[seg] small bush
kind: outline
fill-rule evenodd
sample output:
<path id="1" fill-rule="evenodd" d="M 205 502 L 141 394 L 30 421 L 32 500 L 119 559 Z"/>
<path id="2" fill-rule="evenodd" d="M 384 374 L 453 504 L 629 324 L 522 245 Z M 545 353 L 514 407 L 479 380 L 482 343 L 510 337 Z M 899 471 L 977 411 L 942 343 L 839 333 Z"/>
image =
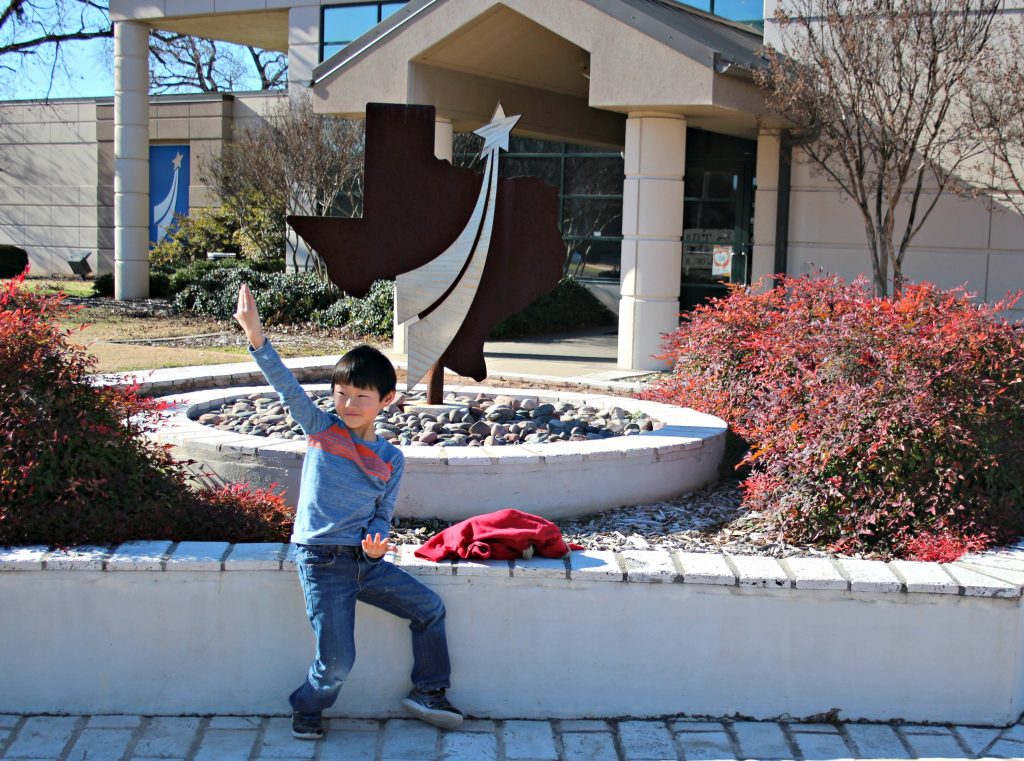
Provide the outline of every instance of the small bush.
<path id="1" fill-rule="evenodd" d="M 8 244 L 0 244 L 0 278 L 12 278 L 17 276 L 24 272 L 28 266 L 28 259 L 26 251 L 19 247 Z"/>
<path id="2" fill-rule="evenodd" d="M 941 531 L 926 532 L 909 538 L 904 544 L 903 553 L 908 559 L 926 562 L 953 563 L 965 554 L 984 550 L 991 542 L 986 534 L 970 535 L 963 535 L 952 529 Z"/>
<path id="3" fill-rule="evenodd" d="M 309 321 L 314 312 L 327 308 L 342 296 L 342 292 L 335 286 L 312 273 L 265 273 L 246 267 L 220 267 L 207 272 L 176 294 L 175 303 L 177 308 L 221 319 L 230 319 L 236 307 L 238 290 L 242 282 L 248 282 L 265 325 L 288 324 Z"/>
<path id="4" fill-rule="evenodd" d="M 145 436 L 161 412 L 158 402 L 139 396 L 136 388 L 95 385 L 89 377 L 95 360 L 81 347 L 67 341 L 72 332 L 58 325 L 71 312 L 62 295 L 36 295 L 22 290 L 23 277 L 17 277 L 0 292 L 0 545 L 35 544 L 66 546 L 77 544 L 112 544 L 135 539 L 251 541 L 284 541 L 291 515 L 277 496 L 239 488 L 224 494 L 212 492 L 195 493 L 186 486 L 187 472 L 169 455 L 169 450 Z"/>
<path id="5" fill-rule="evenodd" d="M 171 269 L 168 273 L 168 291 L 170 296 L 175 296 L 190 286 L 196 284 L 209 273 L 219 270 L 243 267 L 244 263 L 237 259 L 208 260 L 204 258 L 192 262 L 181 268 Z"/>
<path id="6" fill-rule="evenodd" d="M 552 291 L 542 296 L 519 313 L 498 324 L 491 332 L 490 340 L 509 339 L 609 325 L 615 323 L 615 317 L 590 291 L 586 286 L 570 276 L 565 276 Z"/>
<path id="7" fill-rule="evenodd" d="M 751 447 L 743 461 L 752 471 L 744 486 L 744 505 L 767 513 L 788 539 L 831 546 L 838 551 L 915 556 L 929 536 L 959 537 L 969 547 L 1019 536 L 1024 522 L 1024 334 L 997 316 L 1014 302 L 975 306 L 962 291 L 943 291 L 929 284 L 908 286 L 898 299 L 873 297 L 865 282 L 800 278 L 760 294 L 739 289 L 694 310 L 666 341 L 667 356 L 676 363 L 671 376 L 650 386 L 641 396 L 702 409 L 724 418 Z"/>
<path id="8" fill-rule="evenodd" d="M 247 484 L 232 484 L 221 487 L 204 489 L 197 494 L 200 507 L 199 524 L 195 530 L 195 534 L 210 540 L 238 542 L 289 542 L 294 522 L 294 511 L 286 505 L 283 493 L 276 492 L 273 484 L 269 489 L 254 488 Z"/>
<path id="9" fill-rule="evenodd" d="M 159 271 L 151 271 L 149 278 L 149 297 L 154 298 L 166 298 L 171 295 L 170 288 L 170 281 L 168 275 Z M 93 282 L 93 292 L 96 296 L 112 298 L 115 293 L 115 282 L 113 273 L 106 273 L 96 276 Z"/>
<path id="10" fill-rule="evenodd" d="M 160 272 L 151 272 L 149 276 L 149 298 L 166 298 L 170 295 L 169 284 L 169 277 L 166 273 Z"/>
<path id="11" fill-rule="evenodd" d="M 96 295 L 102 297 L 114 297 L 114 277 L 113 273 L 105 273 L 96 276 L 93 282 L 93 290 Z"/>
<path id="12" fill-rule="evenodd" d="M 391 338 L 393 334 L 394 305 L 394 281 L 380 280 L 374 283 L 367 295 L 362 300 L 347 295 L 343 303 L 349 314 L 347 326 L 354 334 L 361 336 L 372 336 L 380 338 Z"/>
<path id="13" fill-rule="evenodd" d="M 176 215 L 174 222 L 174 226 L 166 238 L 151 248 L 149 261 L 156 266 L 166 265 L 175 268 L 181 268 L 197 260 L 205 260 L 208 252 L 219 251 L 239 253 L 240 248 L 236 238 L 238 229 L 238 225 L 234 215 L 226 209 L 210 207 L 197 210 L 188 216 Z"/>
<path id="14" fill-rule="evenodd" d="M 351 318 L 350 302 L 346 297 L 328 306 L 326 309 L 315 311 L 312 316 L 312 320 L 317 324 L 324 327 L 339 328 L 345 327 L 349 322 Z"/>

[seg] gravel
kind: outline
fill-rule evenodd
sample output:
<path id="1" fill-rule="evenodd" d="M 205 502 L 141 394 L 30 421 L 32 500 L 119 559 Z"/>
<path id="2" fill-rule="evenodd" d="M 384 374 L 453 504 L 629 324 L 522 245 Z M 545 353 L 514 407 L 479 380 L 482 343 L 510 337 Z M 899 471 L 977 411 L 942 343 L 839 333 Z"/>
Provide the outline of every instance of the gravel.
<path id="1" fill-rule="evenodd" d="M 659 429 L 664 424 L 641 412 L 630 413 L 619 406 L 600 408 L 587 405 L 576 406 L 570 403 L 546 403 L 536 396 L 517 397 L 502 395 L 491 396 L 484 394 L 459 395 L 449 394 L 444 401 L 452 407 L 446 411 L 418 409 L 413 405 L 424 402 L 425 394 L 413 393 L 407 396 L 403 394 L 375 419 L 375 434 L 400 446 L 506 446 L 522 444 L 544 444 L 558 441 L 581 442 L 635 434 Z M 250 435 L 291 439 L 304 437 L 301 430 L 276 395 L 256 393 L 241 397 L 199 416 L 198 422 L 216 429 Z M 327 391 L 306 393 L 323 411 L 334 412 L 334 400 Z M 411 408 L 404 412 L 403 404 Z"/>
<path id="2" fill-rule="evenodd" d="M 828 557 L 833 554 L 816 548 L 789 544 L 765 527 L 767 522 L 761 514 L 742 508 L 739 480 L 727 479 L 681 495 L 673 500 L 644 505 L 627 506 L 574 520 L 556 521 L 566 540 L 593 550 L 679 550 L 691 552 L 724 552 L 732 554 L 757 555 L 779 558 L 796 557 Z M 398 544 L 420 544 L 451 524 L 435 520 L 399 520 L 391 533 Z"/>

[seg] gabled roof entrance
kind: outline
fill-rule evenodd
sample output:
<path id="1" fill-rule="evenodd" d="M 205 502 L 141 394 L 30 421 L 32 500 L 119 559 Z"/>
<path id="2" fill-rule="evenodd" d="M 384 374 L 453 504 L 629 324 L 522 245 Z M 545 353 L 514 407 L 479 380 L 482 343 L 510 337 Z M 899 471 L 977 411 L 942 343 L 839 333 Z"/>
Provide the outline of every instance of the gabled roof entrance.
<path id="1" fill-rule="evenodd" d="M 622 146 L 625 114 L 649 111 L 684 114 L 692 126 L 753 138 L 762 101 L 749 73 L 762 63 L 757 53 L 762 41 L 759 31 L 663 0 L 415 0 L 315 69 L 312 84 L 317 111 L 359 116 L 369 101 L 431 104 L 454 121 L 456 130 L 474 128 L 488 119 L 496 101 L 501 100 L 508 112 L 522 113 L 521 132 L 534 136 Z"/>

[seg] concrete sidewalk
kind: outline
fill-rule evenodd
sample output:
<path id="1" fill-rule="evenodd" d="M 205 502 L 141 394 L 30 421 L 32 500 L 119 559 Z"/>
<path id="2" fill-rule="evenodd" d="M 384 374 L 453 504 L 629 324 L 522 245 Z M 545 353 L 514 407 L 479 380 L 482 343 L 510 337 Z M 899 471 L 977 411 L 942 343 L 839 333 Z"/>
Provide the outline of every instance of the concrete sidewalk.
<path id="1" fill-rule="evenodd" d="M 607 328 L 505 341 L 485 342 L 484 351 L 489 377 L 509 374 L 558 378 L 577 382 L 598 381 L 633 381 L 651 376 L 651 372 L 642 372 L 617 368 L 617 336 L 615 328 Z M 393 361 L 405 366 L 406 355 L 385 351 Z M 490 385 L 497 385 L 492 381 L 488 381 Z"/>
<path id="2" fill-rule="evenodd" d="M 973 727 L 871 724 L 819 724 L 731 721 L 661 720 L 467 721 L 459 731 L 443 732 L 406 718 L 383 721 L 331 719 L 327 736 L 317 743 L 292 739 L 288 717 L 225 716 L 203 717 L 83 716 L 0 716 L 0 760 L 45 759 L 52 761 L 128 761 L 156 759 L 187 761 L 329 761 L 641 761 L 739 759 L 929 759 L 1024 758 L 1024 724 L 1004 730 Z"/>

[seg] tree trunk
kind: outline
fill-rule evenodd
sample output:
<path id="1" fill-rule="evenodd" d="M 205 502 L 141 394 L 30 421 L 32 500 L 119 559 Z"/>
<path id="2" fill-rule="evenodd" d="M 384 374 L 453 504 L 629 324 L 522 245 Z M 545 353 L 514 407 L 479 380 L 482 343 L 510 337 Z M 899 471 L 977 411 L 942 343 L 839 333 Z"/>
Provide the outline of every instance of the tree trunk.
<path id="1" fill-rule="evenodd" d="M 884 244 L 877 228 L 868 220 L 865 224 L 872 267 L 872 273 L 873 291 L 876 296 L 887 296 L 887 285 L 888 259 L 884 252 Z"/>

